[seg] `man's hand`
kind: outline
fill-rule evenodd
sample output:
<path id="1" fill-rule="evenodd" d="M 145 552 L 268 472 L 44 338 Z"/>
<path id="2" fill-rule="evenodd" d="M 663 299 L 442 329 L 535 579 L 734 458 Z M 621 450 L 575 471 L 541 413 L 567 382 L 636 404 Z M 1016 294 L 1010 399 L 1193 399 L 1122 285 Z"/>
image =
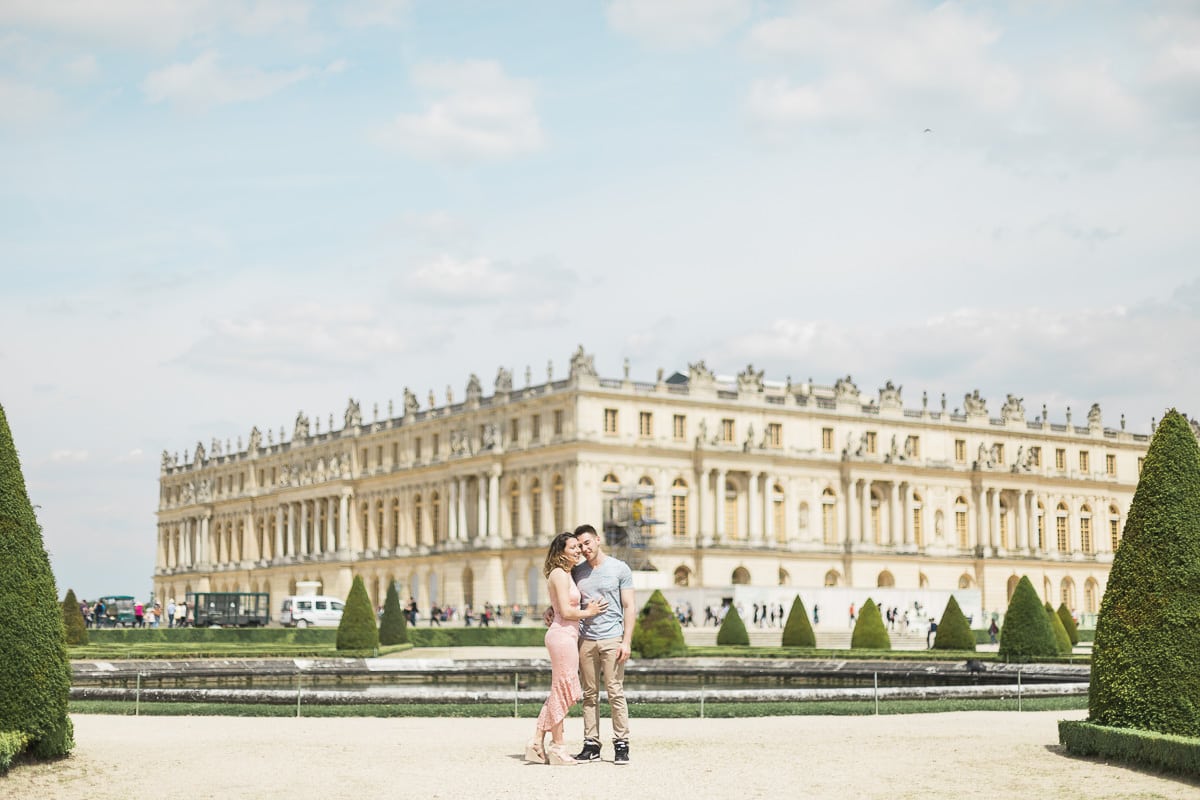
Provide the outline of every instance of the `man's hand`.
<path id="1" fill-rule="evenodd" d="M 631 657 L 631 647 L 623 642 L 619 649 L 616 659 L 617 663 L 622 664 L 626 662 Z"/>
<path id="2" fill-rule="evenodd" d="M 543 619 L 544 626 L 548 627 L 552 624 L 554 617 L 554 611 L 552 605 L 544 611 L 542 619 Z"/>

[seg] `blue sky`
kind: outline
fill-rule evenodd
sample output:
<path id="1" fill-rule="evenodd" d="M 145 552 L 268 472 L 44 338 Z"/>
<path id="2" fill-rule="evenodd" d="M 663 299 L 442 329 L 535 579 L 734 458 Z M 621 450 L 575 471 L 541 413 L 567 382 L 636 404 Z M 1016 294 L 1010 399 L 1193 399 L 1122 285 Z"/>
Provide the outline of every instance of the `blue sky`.
<path id="1" fill-rule="evenodd" d="M 773 378 L 829 382 L 849 372 L 866 392 L 894 379 L 910 407 L 946 392 L 951 408 L 977 387 L 996 411 L 1010 391 L 1058 421 L 1099 401 L 1107 424 L 1142 431 L 1170 405 L 1199 416 L 1200 276 L 1195 208 L 1200 177 L 1200 10 L 1186 2 L 933 3 L 875 0 L 821 4 L 727 0 L 481 3 L 116 0 L 0 3 L 0 269 L 6 289 L 0 324 L 0 390 L 60 584 L 83 594 L 148 591 L 153 562 L 159 455 L 292 424 L 297 412 L 340 419 L 349 396 L 383 409 L 405 389 L 461 395 L 472 372 L 489 388 L 499 367 L 565 374 L 569 355 L 582 342 L 603 374 L 618 376 L 625 357 L 642 380 L 701 359 L 726 375 L 752 363 Z"/>

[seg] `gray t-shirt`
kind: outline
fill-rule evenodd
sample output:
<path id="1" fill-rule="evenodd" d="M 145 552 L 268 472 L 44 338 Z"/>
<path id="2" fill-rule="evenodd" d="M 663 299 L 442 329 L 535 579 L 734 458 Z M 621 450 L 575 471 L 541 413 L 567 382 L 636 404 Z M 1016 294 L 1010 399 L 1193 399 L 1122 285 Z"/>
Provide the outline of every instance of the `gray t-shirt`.
<path id="1" fill-rule="evenodd" d="M 598 640 L 621 638 L 624 632 L 624 615 L 620 597 L 621 589 L 633 589 L 632 572 L 627 563 L 607 555 L 603 562 L 594 569 L 585 561 L 573 568 L 572 575 L 581 593 L 581 608 L 585 608 L 590 599 L 604 599 L 608 603 L 606 611 L 601 615 L 580 620 L 580 634 L 583 639 Z"/>

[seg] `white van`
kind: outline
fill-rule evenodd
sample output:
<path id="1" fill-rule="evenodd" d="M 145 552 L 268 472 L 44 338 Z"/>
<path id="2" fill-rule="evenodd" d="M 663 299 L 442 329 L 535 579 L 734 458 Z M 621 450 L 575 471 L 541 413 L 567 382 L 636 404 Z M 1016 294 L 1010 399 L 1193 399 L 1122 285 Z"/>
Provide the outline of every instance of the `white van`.
<path id="1" fill-rule="evenodd" d="M 341 620 L 344 604 L 342 600 L 334 597 L 318 595 L 286 596 L 282 602 L 279 619 L 282 626 L 302 628 L 313 626 L 338 626 Z"/>

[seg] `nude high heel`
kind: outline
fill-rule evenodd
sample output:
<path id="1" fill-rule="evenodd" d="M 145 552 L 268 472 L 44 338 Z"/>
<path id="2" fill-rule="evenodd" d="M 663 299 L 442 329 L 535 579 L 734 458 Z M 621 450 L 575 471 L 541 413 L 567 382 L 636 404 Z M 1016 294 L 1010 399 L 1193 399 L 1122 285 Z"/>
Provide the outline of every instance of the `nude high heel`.
<path id="1" fill-rule="evenodd" d="M 548 764 L 555 766 L 577 766 L 580 762 L 576 761 L 573 756 L 569 753 L 565 745 L 552 745 L 547 748 Z"/>
<path id="2" fill-rule="evenodd" d="M 547 763 L 547 758 L 544 746 L 544 742 L 540 742 L 535 739 L 531 739 L 526 745 L 524 759 L 528 762 L 542 764 Z"/>

